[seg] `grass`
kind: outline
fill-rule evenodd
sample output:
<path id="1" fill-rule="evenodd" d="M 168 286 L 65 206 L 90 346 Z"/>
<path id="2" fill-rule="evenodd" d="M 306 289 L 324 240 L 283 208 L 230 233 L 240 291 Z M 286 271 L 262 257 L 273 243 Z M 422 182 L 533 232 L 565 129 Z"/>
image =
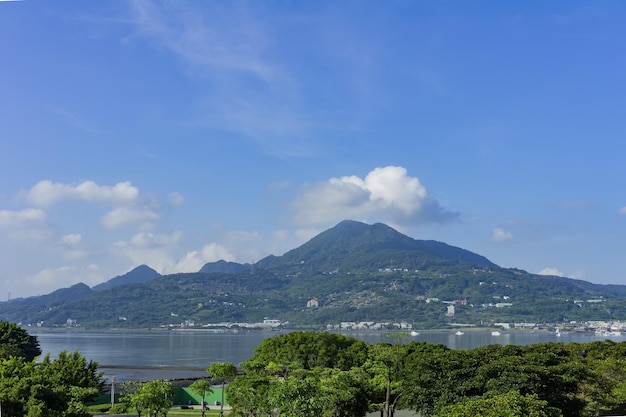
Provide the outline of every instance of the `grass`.
<path id="1" fill-rule="evenodd" d="M 201 416 L 201 409 L 199 405 L 195 405 L 193 409 L 189 409 L 171 408 L 167 415 L 169 417 L 178 417 Z M 88 407 L 93 414 L 104 415 L 108 414 L 110 407 L 109 405 L 96 405 Z M 205 411 L 205 416 L 215 416 L 219 415 L 219 407 L 213 407 L 210 409 Z M 116 413 L 132 416 L 137 416 L 137 412 L 133 409 L 129 409 L 126 413 Z M 224 409 L 224 415 L 229 415 L 231 410 Z M 145 415 L 145 412 L 141 415 Z"/>

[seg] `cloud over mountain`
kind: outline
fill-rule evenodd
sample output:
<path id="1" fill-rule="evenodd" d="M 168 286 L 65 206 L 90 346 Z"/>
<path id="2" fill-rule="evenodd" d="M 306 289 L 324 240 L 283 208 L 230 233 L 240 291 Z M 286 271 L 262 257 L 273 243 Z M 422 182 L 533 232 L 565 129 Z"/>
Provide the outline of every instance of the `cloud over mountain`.
<path id="1" fill-rule="evenodd" d="M 398 166 L 377 167 L 362 178 L 354 175 L 337 178 L 332 178 L 325 182 L 306 187 L 293 203 L 295 222 L 304 225 L 321 225 L 347 218 L 363 220 L 373 219 L 399 225 L 413 225 L 429 223 L 445 223 L 458 219 L 458 214 L 444 209 L 434 197 L 430 195 L 418 178 L 409 176 L 405 168 Z"/>

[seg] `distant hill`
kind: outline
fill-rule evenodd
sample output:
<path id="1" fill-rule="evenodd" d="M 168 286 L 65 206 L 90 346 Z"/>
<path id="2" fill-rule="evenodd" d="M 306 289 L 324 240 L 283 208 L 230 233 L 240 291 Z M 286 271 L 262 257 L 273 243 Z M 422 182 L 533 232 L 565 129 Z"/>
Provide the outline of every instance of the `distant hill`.
<path id="1" fill-rule="evenodd" d="M 201 273 L 223 273 L 234 274 L 250 269 L 250 264 L 241 264 L 233 262 L 228 262 L 223 260 L 219 260 L 221 261 L 207 263 L 198 271 Z"/>
<path id="2" fill-rule="evenodd" d="M 10 321 L 60 326 L 71 319 L 88 328 L 146 328 L 193 323 L 197 326 L 225 322 L 258 322 L 266 318 L 277 319 L 294 325 L 320 328 L 342 322 L 382 322 L 405 321 L 421 328 L 443 328 L 451 322 L 480 325 L 498 322 L 523 323 L 563 322 L 593 320 L 626 320 L 626 286 L 593 284 L 584 281 L 552 276 L 542 276 L 511 268 L 502 268 L 482 256 L 467 250 L 431 240 L 417 240 L 402 234 L 387 225 L 344 221 L 281 256 L 268 256 L 252 266 L 222 261 L 206 264 L 199 272 L 160 276 L 153 270 L 144 266 L 107 282 L 112 287 L 95 291 L 80 286 L 75 289 L 81 296 L 68 296 L 65 292 L 0 304 L 0 318 Z"/>
<path id="3" fill-rule="evenodd" d="M 93 292 L 85 283 L 79 283 L 67 288 L 63 288 L 55 291 L 49 294 L 36 297 L 32 297 L 26 300 L 38 303 L 42 305 L 49 305 L 54 303 L 72 301 L 85 298 L 93 294 Z"/>
<path id="4" fill-rule="evenodd" d="M 161 276 L 157 271 L 145 265 L 140 265 L 123 275 L 117 276 L 105 282 L 92 287 L 92 290 L 97 291 L 102 291 L 122 285 L 133 283 L 141 283 L 149 281 Z"/>

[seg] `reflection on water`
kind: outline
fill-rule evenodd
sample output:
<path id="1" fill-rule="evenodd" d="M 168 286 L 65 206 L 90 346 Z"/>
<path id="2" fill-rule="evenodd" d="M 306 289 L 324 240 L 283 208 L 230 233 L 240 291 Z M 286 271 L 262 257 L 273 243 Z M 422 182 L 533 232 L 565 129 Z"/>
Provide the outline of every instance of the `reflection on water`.
<path id="1" fill-rule="evenodd" d="M 88 359 L 97 361 L 107 378 L 114 374 L 119 381 L 128 380 L 172 379 L 188 377 L 205 376 L 204 370 L 213 362 L 230 362 L 238 364 L 251 357 L 255 349 L 265 338 L 275 336 L 278 332 L 262 332 L 218 333 L 200 332 L 158 331 L 117 332 L 113 331 L 94 332 L 88 331 L 33 331 L 32 334 L 37 336 L 44 354 L 49 353 L 55 358 L 62 349 L 71 352 L 77 350 Z M 421 332 L 417 335 L 407 337 L 403 342 L 414 341 L 445 345 L 453 349 L 470 349 L 480 346 L 492 344 L 515 344 L 522 345 L 555 341 L 567 343 L 572 342 L 584 343 L 608 338 L 591 334 L 571 334 L 559 336 L 549 332 L 503 332 L 499 335 L 493 335 L 489 332 L 483 332 L 467 330 L 461 335 L 457 335 L 453 332 Z M 343 334 L 371 343 L 385 342 L 394 343 L 385 332 L 351 332 Z M 143 366 L 151 369 L 121 368 L 106 368 L 113 365 Z M 613 336 L 610 340 L 625 341 L 626 336 Z M 174 369 L 182 367 L 186 369 Z"/>

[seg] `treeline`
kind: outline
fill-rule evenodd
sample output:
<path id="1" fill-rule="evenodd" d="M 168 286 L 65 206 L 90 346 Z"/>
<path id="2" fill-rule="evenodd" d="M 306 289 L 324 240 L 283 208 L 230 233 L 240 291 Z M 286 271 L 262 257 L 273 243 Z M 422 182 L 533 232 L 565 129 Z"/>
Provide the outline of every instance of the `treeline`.
<path id="1" fill-rule="evenodd" d="M 546 343 L 523 346 L 511 345 L 491 345 L 469 350 L 453 350 L 445 346 L 416 342 L 405 343 L 403 335 L 392 335 L 388 343 L 369 344 L 342 335 L 322 332 L 294 332 L 267 339 L 255 350 L 254 356 L 242 364 L 246 374 L 237 377 L 225 388 L 235 416 L 327 416 L 362 417 L 369 411 L 381 411 L 383 416 L 393 416 L 394 411 L 400 409 L 414 410 L 424 416 L 452 417 L 469 416 L 520 417 L 524 416 L 577 417 L 612 415 L 626 411 L 626 344 L 609 341 L 586 343 Z"/>
<path id="2" fill-rule="evenodd" d="M 87 417 L 92 415 L 84 404 L 97 398 L 102 388 L 101 374 L 97 373 L 97 363 L 87 360 L 77 352 L 72 353 L 60 352 L 57 358 L 51 359 L 49 353 L 40 361 L 36 361 L 41 352 L 38 340 L 16 325 L 11 323 L 0 321 L 0 415 L 12 417 Z"/>

